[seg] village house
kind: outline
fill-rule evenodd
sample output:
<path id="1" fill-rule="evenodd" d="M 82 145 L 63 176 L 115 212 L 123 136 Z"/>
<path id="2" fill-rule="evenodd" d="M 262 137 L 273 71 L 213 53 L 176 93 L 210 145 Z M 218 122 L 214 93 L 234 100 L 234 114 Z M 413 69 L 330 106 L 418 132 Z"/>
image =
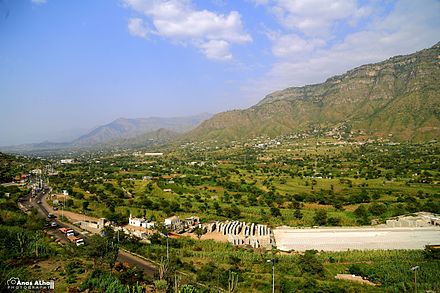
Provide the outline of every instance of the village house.
<path id="1" fill-rule="evenodd" d="M 171 216 L 173 217 L 166 218 L 164 221 L 165 226 L 168 228 L 175 229 L 181 225 L 181 222 L 178 216 Z"/>
<path id="2" fill-rule="evenodd" d="M 130 213 L 129 220 L 129 225 L 137 227 L 141 227 L 146 229 L 150 229 L 154 227 L 155 223 L 156 222 L 146 220 L 145 218 L 140 218 L 132 217 L 132 216 Z"/>

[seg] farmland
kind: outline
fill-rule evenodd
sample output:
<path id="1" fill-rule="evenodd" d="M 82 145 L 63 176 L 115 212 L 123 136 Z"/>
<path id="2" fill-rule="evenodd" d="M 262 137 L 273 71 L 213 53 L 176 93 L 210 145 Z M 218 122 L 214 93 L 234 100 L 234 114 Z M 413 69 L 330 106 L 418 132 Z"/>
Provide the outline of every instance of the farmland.
<path id="1" fill-rule="evenodd" d="M 60 160 L 66 156 L 50 155 L 37 165 L 52 171 L 45 178 L 55 197 L 49 199 L 49 203 L 84 217 L 107 218 L 116 226 L 127 224 L 129 214 L 158 222 L 176 214 L 180 218 L 199 216 L 202 222 L 234 220 L 264 224 L 272 228 L 284 225 L 307 231 L 306 227 L 319 226 L 326 227 L 317 230 L 330 230 L 340 226 L 357 229 L 361 226 L 384 223 L 388 218 L 422 211 L 436 213 L 440 211 L 439 173 L 440 145 L 436 142 L 421 144 L 400 144 L 383 141 L 364 143 L 317 138 L 296 139 L 281 137 L 277 139 L 264 139 L 232 142 L 225 146 L 218 146 L 214 143 L 184 143 L 151 150 L 116 150 L 112 152 L 88 152 L 71 154 L 72 163 L 60 164 Z M 150 235 L 147 245 L 135 237 L 124 235 L 117 236 L 109 230 L 104 244 L 97 240 L 79 250 L 74 262 L 64 258 L 59 248 L 51 248 L 39 263 L 49 265 L 55 260 L 64 265 L 70 281 L 61 283 L 63 287 L 92 288 L 103 288 L 129 272 L 133 279 L 158 292 L 169 286 L 176 288 L 196 288 L 201 292 L 216 292 L 233 288 L 237 292 L 271 292 L 272 268 L 268 260 L 274 259 L 276 276 L 275 287 L 282 292 L 302 291 L 343 292 L 375 292 L 380 291 L 399 292 L 413 289 L 413 274 L 410 267 L 419 266 L 418 279 L 420 290 L 439 290 L 436 274 L 440 265 L 436 255 L 423 250 L 423 245 L 413 250 L 329 251 L 325 249 L 287 252 L 242 246 L 238 247 L 228 243 L 184 237 L 170 238 L 168 254 L 166 237 L 158 233 Z M 102 256 L 102 265 L 86 262 L 87 258 L 95 252 L 97 246 L 117 241 L 121 247 L 158 264 L 158 275 L 155 279 L 135 277 L 136 273 L 116 266 L 108 270 L 107 258 Z M 375 286 L 335 279 L 336 274 L 355 274 L 371 281 Z M 7 192 L 21 194 L 27 192 L 22 188 L 2 187 L 2 195 Z M 150 156 L 151 151 L 161 151 L 163 155 Z M 2 212 L 2 219 L 7 219 L 11 212 Z M 17 267 L 27 269 L 26 264 L 16 263 Z M 65 190 L 68 196 L 60 196 Z"/>
<path id="2" fill-rule="evenodd" d="M 302 142 L 282 141 L 282 144 L 259 148 L 248 146 L 250 142 L 238 143 L 221 148 L 205 145 L 184 145 L 176 150 L 170 150 L 160 157 L 147 157 L 140 153 L 126 152 L 105 156 L 90 155 L 79 159 L 73 164 L 60 166 L 60 174 L 49 179 L 56 192 L 67 190 L 71 196 L 66 209 L 83 213 L 83 203 L 87 202 L 88 214 L 122 221 L 130 213 L 160 219 L 173 215 L 186 216 L 197 215 L 207 221 L 214 220 L 239 219 L 243 221 L 268 224 L 274 227 L 279 225 L 300 226 L 326 225 L 331 226 L 344 226 L 367 225 L 373 220 L 379 223 L 390 217 L 420 211 L 436 212 L 440 211 L 439 180 L 439 143 L 417 145 L 376 143 L 361 145 L 353 144 L 339 145 L 334 142 L 313 140 Z"/>

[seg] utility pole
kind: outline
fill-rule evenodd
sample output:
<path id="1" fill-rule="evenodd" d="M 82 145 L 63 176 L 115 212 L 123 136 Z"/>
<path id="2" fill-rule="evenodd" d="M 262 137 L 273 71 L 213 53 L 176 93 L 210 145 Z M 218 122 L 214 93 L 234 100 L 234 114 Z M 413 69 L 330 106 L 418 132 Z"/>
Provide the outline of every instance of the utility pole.
<path id="1" fill-rule="evenodd" d="M 415 266 L 410 269 L 413 271 L 414 271 L 414 292 L 417 292 L 417 271 L 419 268 L 419 266 Z"/>
<path id="2" fill-rule="evenodd" d="M 169 264 L 169 244 L 168 237 L 169 239 L 168 235 L 168 232 L 166 232 L 166 251 L 167 261 Z"/>
<path id="3" fill-rule="evenodd" d="M 271 260 L 267 260 L 267 262 L 271 262 L 272 264 L 272 293 L 275 293 L 275 273 L 274 268 L 275 260 L 273 256 Z"/>
<path id="4" fill-rule="evenodd" d="M 67 195 L 63 194 L 63 201 L 62 214 L 62 218 L 64 221 L 64 210 L 65 206 L 66 196 Z"/>

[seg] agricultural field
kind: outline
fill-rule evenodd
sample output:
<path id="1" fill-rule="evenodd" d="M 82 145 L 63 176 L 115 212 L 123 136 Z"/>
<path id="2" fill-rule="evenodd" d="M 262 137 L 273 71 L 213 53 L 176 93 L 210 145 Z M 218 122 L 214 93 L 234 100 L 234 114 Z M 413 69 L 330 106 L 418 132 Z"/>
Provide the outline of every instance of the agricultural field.
<path id="1" fill-rule="evenodd" d="M 199 144 L 183 145 L 158 157 L 143 156 L 141 152 L 124 152 L 107 156 L 90 155 L 79 159 L 73 164 L 59 166 L 60 175 L 50 177 L 50 183 L 56 192 L 67 190 L 70 196 L 66 203 L 67 209 L 122 222 L 127 219 L 129 213 L 159 220 L 172 215 L 186 216 L 197 215 L 206 221 L 238 219 L 242 221 L 263 223 L 274 227 L 279 225 L 300 226 L 344 226 L 369 225 L 372 220 L 379 223 L 390 217 L 421 211 L 440 212 L 440 152 L 438 143 L 414 144 L 373 143 L 360 145 L 355 143 L 339 144 L 335 141 L 320 140 L 288 141 L 260 148 L 244 143 L 237 143 L 222 148 Z"/>
<path id="2" fill-rule="evenodd" d="M 223 147 L 207 143 L 178 145 L 161 149 L 162 156 L 145 155 L 146 150 L 122 150 L 111 152 L 90 152 L 75 155 L 72 163 L 60 164 L 60 156 L 47 157 L 39 166 L 54 171 L 43 180 L 53 189 L 51 193 L 59 195 L 65 191 L 69 194 L 48 199 L 50 204 L 57 205 L 52 199 L 58 199 L 59 208 L 94 217 L 106 217 L 117 226 L 126 224 L 130 214 L 158 221 L 175 214 L 180 217 L 199 216 L 202 222 L 213 220 L 236 220 L 265 224 L 273 228 L 283 225 L 295 227 L 328 226 L 360 226 L 383 222 L 391 217 L 423 211 L 440 213 L 439 167 L 440 159 L 440 144 L 435 142 L 423 144 L 396 144 L 381 142 L 363 144 L 320 139 L 296 140 L 285 138 L 266 143 L 261 147 L 259 142 L 235 142 Z M 276 292 L 401 292 L 414 290 L 414 273 L 411 268 L 417 266 L 418 290 L 440 291 L 437 272 L 440 268 L 439 255 L 428 250 L 317 251 L 313 250 L 287 252 L 242 246 L 237 248 L 229 243 L 185 237 L 167 238 L 159 232 L 150 236 L 147 244 L 134 237 L 107 230 L 105 236 L 93 236 L 84 248 L 74 249 L 70 246 L 61 246 L 45 235 L 43 223 L 35 218 L 36 212 L 27 215 L 18 210 L 14 203 L 18 198 L 30 192 L 25 186 L 0 186 L 2 209 L 0 227 L 7 235 L 1 246 L 4 255 L 0 272 L 3 280 L 8 278 L 10 271 L 20 276 L 28 275 L 37 278 L 55 276 L 59 292 L 69 289 L 99 291 L 112 287 L 121 292 L 139 290 L 183 292 L 271 292 L 273 258 Z M 135 269 L 116 262 L 115 252 L 121 247 L 157 264 L 157 273 L 153 276 L 146 276 Z M 353 274 L 369 281 L 370 285 L 334 278 L 339 274 Z M 20 243 L 21 235 L 30 243 L 11 250 L 10 243 Z M 25 252 L 25 258 L 19 255 L 20 251 Z"/>

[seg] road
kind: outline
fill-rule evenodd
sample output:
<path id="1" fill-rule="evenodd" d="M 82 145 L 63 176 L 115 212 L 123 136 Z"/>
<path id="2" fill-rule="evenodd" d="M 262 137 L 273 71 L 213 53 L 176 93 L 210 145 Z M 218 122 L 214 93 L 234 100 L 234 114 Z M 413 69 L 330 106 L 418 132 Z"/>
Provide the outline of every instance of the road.
<path id="1" fill-rule="evenodd" d="M 135 266 L 143 270 L 147 275 L 154 276 L 157 270 L 151 263 L 136 256 L 135 256 L 128 252 L 121 250 L 120 249 L 118 257 L 118 261 L 122 263 L 127 263 L 133 266 Z"/>
<path id="2" fill-rule="evenodd" d="M 131 266 L 134 266 L 142 270 L 146 274 L 153 277 L 157 269 L 155 265 L 148 261 L 134 255 L 127 251 L 120 250 L 117 260 L 122 263 L 126 263 Z M 30 210 L 33 208 L 36 208 L 40 217 L 47 219 L 49 213 L 43 204 L 45 200 L 45 192 L 41 192 L 33 196 L 31 193 L 24 197 L 19 199 L 20 204 L 21 203 L 22 207 L 20 207 L 23 211 Z M 78 227 L 68 223 L 63 222 L 58 218 L 54 219 L 51 219 L 51 222 L 55 222 L 61 227 L 69 228 L 75 230 L 78 234 L 79 237 L 83 238 L 86 243 L 90 233 L 81 229 Z M 56 229 L 52 229 L 54 230 L 49 230 L 48 234 L 55 236 L 60 242 L 64 243 L 68 242 L 65 236 L 61 232 Z"/>

